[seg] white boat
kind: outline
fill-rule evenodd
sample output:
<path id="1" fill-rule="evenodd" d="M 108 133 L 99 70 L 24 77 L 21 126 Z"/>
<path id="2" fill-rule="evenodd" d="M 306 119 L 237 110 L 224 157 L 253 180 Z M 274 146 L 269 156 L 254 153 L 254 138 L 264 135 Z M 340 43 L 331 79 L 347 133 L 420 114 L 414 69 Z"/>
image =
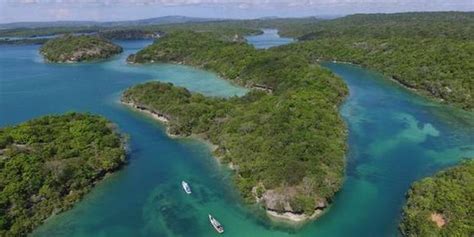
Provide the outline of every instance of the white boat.
<path id="1" fill-rule="evenodd" d="M 181 182 L 183 183 L 181 183 L 184 190 L 187 194 L 191 194 L 191 189 L 188 183 L 184 181 Z"/>
<path id="2" fill-rule="evenodd" d="M 223 233 L 224 231 L 224 229 L 222 225 L 214 218 L 209 214 L 209 220 L 212 225 L 217 232 L 219 233 Z"/>

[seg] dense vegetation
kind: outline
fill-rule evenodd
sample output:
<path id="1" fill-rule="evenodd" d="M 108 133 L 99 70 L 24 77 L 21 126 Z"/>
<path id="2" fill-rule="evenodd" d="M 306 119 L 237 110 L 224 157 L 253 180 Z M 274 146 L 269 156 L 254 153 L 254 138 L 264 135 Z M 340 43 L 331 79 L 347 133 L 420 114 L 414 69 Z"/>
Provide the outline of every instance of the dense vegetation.
<path id="1" fill-rule="evenodd" d="M 103 59 L 107 58 L 122 52 L 122 48 L 108 40 L 100 37 L 83 35 L 79 36 L 66 35 L 62 37 L 52 39 L 48 41 L 41 47 L 40 51 L 46 60 L 52 62 L 57 62 L 61 63 L 66 62 L 76 62 Z"/>
<path id="2" fill-rule="evenodd" d="M 95 27 L 72 27 L 74 26 L 68 27 L 65 26 L 61 27 L 51 27 L 29 28 L 20 28 L 4 29 L 0 29 L 0 37 L 30 37 L 34 38 L 40 36 L 48 36 L 62 34 L 88 34 L 93 33 L 98 31 L 103 28 Z"/>
<path id="3" fill-rule="evenodd" d="M 94 183 L 103 178 L 106 174 L 115 170 L 123 164 L 125 159 L 124 145 L 121 138 L 111 123 L 102 117 L 85 114 L 70 113 L 60 116 L 47 116 L 31 120 L 18 125 L 0 129 L 0 236 L 24 236 L 51 215 L 68 209 L 86 193 L 90 190 Z"/>
<path id="4" fill-rule="evenodd" d="M 314 40 L 290 46 L 295 50 L 307 55 L 313 60 L 332 61 L 332 60 L 350 62 L 374 69 L 394 79 L 407 87 L 412 88 L 423 94 L 440 99 L 465 109 L 474 109 L 474 41 L 432 38 L 422 39 L 403 38 L 397 37 L 386 39 L 361 39 L 346 37 L 333 38 Z"/>
<path id="5" fill-rule="evenodd" d="M 313 60 L 332 60 L 350 62 L 364 66 L 381 72 L 408 87 L 415 89 L 420 93 L 439 99 L 468 110 L 474 109 L 474 40 L 474 27 L 474 13 L 445 12 L 437 13 L 364 14 L 355 15 L 328 21 L 321 21 L 307 27 L 304 31 L 309 32 L 299 38 L 304 41 L 287 47 L 306 55 Z M 304 33 L 299 31 L 299 35 Z"/>
<path id="6" fill-rule="evenodd" d="M 157 32 L 149 31 L 134 29 L 119 29 L 115 30 L 109 30 L 99 31 L 98 34 L 101 37 L 111 40 L 129 40 L 148 39 L 153 39 L 158 38 L 161 33 L 162 35 L 162 32 Z"/>
<path id="7" fill-rule="evenodd" d="M 226 41 L 214 34 L 187 32 L 170 33 L 152 45 L 129 57 L 129 61 L 136 63 L 157 62 L 178 62 L 201 67 L 218 73 L 227 79 L 256 90 L 240 98 L 225 99 L 205 97 L 171 85 L 154 82 L 136 86 L 126 91 L 123 96 L 123 101 L 134 104 L 170 118 L 169 133 L 184 135 L 197 134 L 217 145 L 216 155 L 226 162 L 230 162 L 236 170 L 236 185 L 247 200 L 254 202 L 256 198 L 261 198 L 266 208 L 279 211 L 303 212 L 312 213 L 318 203 L 327 203 L 342 184 L 344 169 L 345 140 L 346 136 L 345 127 L 338 113 L 338 107 L 347 93 L 347 89 L 342 81 L 317 65 L 311 64 L 306 58 L 288 51 L 258 51 L 246 43 Z"/>
<path id="8" fill-rule="evenodd" d="M 331 20 L 321 20 L 313 24 L 308 24 L 303 28 L 297 28 L 290 33 L 291 36 L 296 37 L 302 40 L 327 38 L 342 37 L 347 36 L 361 38 L 366 38 L 385 39 L 394 37 L 413 38 L 431 38 L 474 39 L 474 30 L 472 26 L 474 23 L 474 12 L 414 12 L 412 13 L 378 14 L 357 14 Z"/>
<path id="9" fill-rule="evenodd" d="M 17 39 L 10 39 L 6 38 L 4 39 L 0 39 L 0 45 L 37 45 L 44 44 L 48 39 L 43 38 L 39 38 Z"/>
<path id="10" fill-rule="evenodd" d="M 403 235 L 408 236 L 474 236 L 474 160 L 470 160 L 462 164 L 439 173 L 432 177 L 426 178 L 413 184 L 408 193 L 408 199 L 404 210 L 402 221 L 400 228 Z"/>

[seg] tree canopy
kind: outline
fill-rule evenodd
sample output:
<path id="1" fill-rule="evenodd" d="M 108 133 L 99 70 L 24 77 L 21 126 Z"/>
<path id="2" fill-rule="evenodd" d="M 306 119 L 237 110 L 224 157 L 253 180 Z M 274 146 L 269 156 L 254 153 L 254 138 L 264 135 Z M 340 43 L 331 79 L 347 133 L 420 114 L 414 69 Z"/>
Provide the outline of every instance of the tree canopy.
<path id="1" fill-rule="evenodd" d="M 400 228 L 403 235 L 408 236 L 474 236 L 474 160 L 470 159 L 457 166 L 438 173 L 431 177 L 426 178 L 413 184 L 407 195 L 407 202 L 403 210 L 403 216 Z"/>
<path id="2" fill-rule="evenodd" d="M 40 52 L 47 61 L 60 63 L 65 62 L 76 62 L 103 59 L 107 58 L 122 52 L 122 48 L 121 47 L 102 37 L 82 35 L 80 36 L 67 35 L 49 40 L 41 47 Z"/>
<path id="3" fill-rule="evenodd" d="M 64 115 L 40 117 L 14 126 L 0 128 L 0 236 L 26 236 L 32 229 L 40 224 L 51 215 L 68 209 L 86 193 L 89 192 L 94 183 L 101 179 L 108 173 L 117 170 L 125 161 L 125 151 L 122 139 L 112 123 L 101 117 L 89 114 L 69 113 Z"/>

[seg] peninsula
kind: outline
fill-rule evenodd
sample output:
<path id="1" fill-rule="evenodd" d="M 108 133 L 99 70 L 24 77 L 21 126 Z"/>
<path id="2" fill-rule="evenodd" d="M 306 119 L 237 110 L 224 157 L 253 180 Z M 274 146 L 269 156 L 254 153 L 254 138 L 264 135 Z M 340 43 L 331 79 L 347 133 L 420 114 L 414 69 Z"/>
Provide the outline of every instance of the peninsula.
<path id="1" fill-rule="evenodd" d="M 69 113 L 64 115 L 46 116 L 34 119 L 14 126 L 1 128 L 0 133 L 0 236 L 25 236 L 50 216 L 68 209 L 85 194 L 89 192 L 94 184 L 119 168 L 125 161 L 125 148 L 122 136 L 117 132 L 114 125 L 104 118 L 89 114 Z"/>
<path id="2" fill-rule="evenodd" d="M 299 42 L 286 46 L 303 55 L 307 55 L 312 61 L 333 61 L 353 63 L 379 72 L 417 93 L 469 111 L 474 109 L 474 83 L 473 64 L 474 40 L 474 31 L 471 27 L 474 23 L 474 12 L 437 12 L 425 13 L 367 14 L 357 14 L 335 19 L 316 22 L 298 27 L 282 26 L 280 31 L 289 35 L 299 38 Z"/>
<path id="3" fill-rule="evenodd" d="M 70 63 L 103 59 L 105 59 L 122 52 L 123 49 L 119 46 L 106 39 L 101 37 L 84 35 L 78 36 L 67 35 L 62 37 L 52 39 L 47 41 L 40 49 L 40 53 L 42 54 L 46 61 L 58 63 Z"/>
<path id="4" fill-rule="evenodd" d="M 407 196 L 408 200 L 403 210 L 403 217 L 400 226 L 400 230 L 404 236 L 470 236 L 474 235 L 474 208 L 473 204 L 474 192 L 474 160 L 471 159 L 455 167 L 442 171 L 431 177 L 415 182 L 409 191 Z"/>
<path id="5" fill-rule="evenodd" d="M 253 89 L 246 96 L 227 99 L 207 97 L 167 83 L 151 82 L 135 86 L 124 92 L 122 101 L 142 110 L 146 110 L 168 121 L 168 133 L 181 136 L 195 135 L 207 140 L 216 145 L 215 156 L 235 170 L 235 183 L 245 200 L 251 203 L 260 203 L 269 213 L 299 221 L 305 220 L 326 208 L 341 186 L 345 169 L 346 129 L 337 109 L 347 94 L 347 88 L 342 80 L 327 70 L 290 51 L 272 50 L 260 51 L 245 43 L 232 41 L 213 33 L 201 33 L 186 31 L 178 31 L 166 35 L 158 41 L 128 58 L 130 63 L 170 62 L 190 65 L 216 72 L 222 77 L 240 85 Z M 260 90 L 263 86 L 267 90 Z"/>

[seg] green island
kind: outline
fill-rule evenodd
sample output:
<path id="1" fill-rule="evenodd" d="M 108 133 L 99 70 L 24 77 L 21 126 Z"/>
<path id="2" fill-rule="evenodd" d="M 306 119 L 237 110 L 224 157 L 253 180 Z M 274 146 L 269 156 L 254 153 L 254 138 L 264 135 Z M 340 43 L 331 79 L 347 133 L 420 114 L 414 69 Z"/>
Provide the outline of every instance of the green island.
<path id="1" fill-rule="evenodd" d="M 245 200 L 251 203 L 259 202 L 270 214 L 295 220 L 303 220 L 320 213 L 331 201 L 334 194 L 340 189 L 343 180 L 345 164 L 344 156 L 346 148 L 346 128 L 338 112 L 339 106 L 349 91 L 341 79 L 335 76 L 329 71 L 309 62 L 306 58 L 294 53 L 278 50 L 260 51 L 245 43 L 230 41 L 215 34 L 178 31 L 166 35 L 158 41 L 128 58 L 130 63 L 168 62 L 188 64 L 215 72 L 225 79 L 252 89 L 246 96 L 227 99 L 206 97 L 166 83 L 151 82 L 135 86 L 124 92 L 121 101 L 136 108 L 152 113 L 168 123 L 168 134 L 184 136 L 194 135 L 209 141 L 216 146 L 215 155 L 223 162 L 228 163 L 235 172 L 235 183 Z"/>
<path id="2" fill-rule="evenodd" d="M 0 236 L 25 236 L 50 216 L 69 209 L 85 194 L 89 192 L 94 184 L 102 179 L 108 174 L 120 168 L 125 162 L 125 149 L 124 140 L 111 122 L 102 117 L 88 114 L 68 113 L 64 115 L 46 116 L 30 120 L 21 124 L 0 129 Z"/>
<path id="3" fill-rule="evenodd" d="M 119 46 L 104 38 L 100 37 L 83 35 L 79 36 L 67 35 L 49 40 L 40 48 L 40 52 L 47 61 L 58 63 L 69 63 L 94 60 L 105 59 L 122 52 L 123 49 Z"/>
<path id="4" fill-rule="evenodd" d="M 413 184 L 407 195 L 407 202 L 403 210 L 403 215 L 400 227 L 401 232 L 405 236 L 474 236 L 474 160 L 470 159 L 457 166 L 438 173 L 431 177 L 426 178 Z"/>

